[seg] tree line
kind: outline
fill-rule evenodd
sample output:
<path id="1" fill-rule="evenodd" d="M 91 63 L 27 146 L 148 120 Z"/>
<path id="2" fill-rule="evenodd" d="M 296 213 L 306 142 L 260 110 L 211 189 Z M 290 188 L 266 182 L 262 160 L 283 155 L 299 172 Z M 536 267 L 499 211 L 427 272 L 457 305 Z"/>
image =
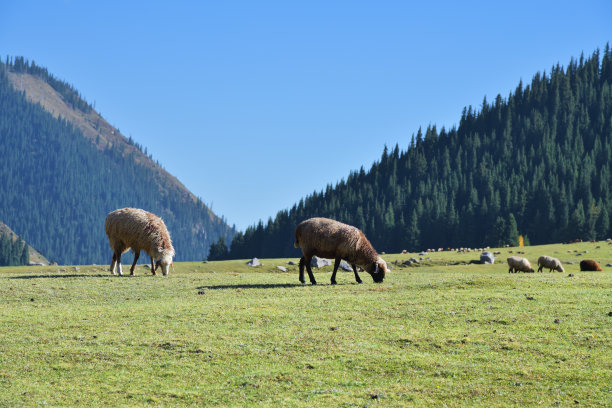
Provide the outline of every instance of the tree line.
<path id="1" fill-rule="evenodd" d="M 381 158 L 367 171 L 363 168 L 350 174 L 346 179 L 311 194 L 289 209 L 281 211 L 265 223 L 261 221 L 228 240 L 216 240 L 210 247 L 210 259 L 299 256 L 300 252 L 293 247 L 295 226 L 303 220 L 315 216 L 328 217 L 360 227 L 379 251 L 396 252 L 403 250 L 416 251 L 429 248 L 497 246 L 517 243 L 519 233 L 531 244 L 544 244 L 577 239 L 603 239 L 612 235 L 610 218 L 612 204 L 612 54 L 608 43 L 602 54 L 598 49 L 590 56 L 571 60 L 566 68 L 555 64 L 549 72 L 537 73 L 528 85 L 521 83 L 505 98 L 498 94 L 494 101 L 483 100 L 479 111 L 469 106 L 463 110 L 458 126 L 448 129 L 429 126 L 412 136 L 403 150 L 398 146 L 384 148 Z"/>
<path id="2" fill-rule="evenodd" d="M 18 237 L 14 240 L 7 234 L 0 233 L 0 266 L 10 266 L 25 265 L 29 264 L 29 252 L 28 245 L 23 240 Z"/>

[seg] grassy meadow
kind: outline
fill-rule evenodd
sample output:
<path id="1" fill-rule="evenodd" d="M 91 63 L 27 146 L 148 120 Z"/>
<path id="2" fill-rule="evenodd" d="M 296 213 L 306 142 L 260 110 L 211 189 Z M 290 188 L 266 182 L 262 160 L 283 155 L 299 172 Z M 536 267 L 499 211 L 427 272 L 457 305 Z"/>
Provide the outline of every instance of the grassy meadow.
<path id="1" fill-rule="evenodd" d="M 366 272 L 361 273 L 364 284 L 356 284 L 352 273 L 339 272 L 336 286 L 330 285 L 331 266 L 314 271 L 319 285 L 299 284 L 297 266 L 287 265 L 288 259 L 264 259 L 256 269 L 245 265 L 246 260 L 203 263 L 177 263 L 168 277 L 152 276 L 146 267 L 138 266 L 136 276 L 112 277 L 105 266 L 0 267 L 0 406 L 178 406 L 360 407 L 429 406 L 612 406 L 612 267 L 612 245 L 600 242 L 520 248 L 536 267 L 537 256 L 545 254 L 561 258 L 567 272 L 508 274 L 505 258 L 519 248 L 503 248 L 494 265 L 468 265 L 479 253 L 438 252 L 426 255 L 419 266 L 401 267 L 401 262 L 418 254 L 392 254 L 383 256 L 392 268 L 383 284 L 375 284 Z M 578 261 L 586 258 L 598 260 L 605 272 L 579 272 Z M 289 268 L 285 273 L 276 268 L 277 264 Z"/>

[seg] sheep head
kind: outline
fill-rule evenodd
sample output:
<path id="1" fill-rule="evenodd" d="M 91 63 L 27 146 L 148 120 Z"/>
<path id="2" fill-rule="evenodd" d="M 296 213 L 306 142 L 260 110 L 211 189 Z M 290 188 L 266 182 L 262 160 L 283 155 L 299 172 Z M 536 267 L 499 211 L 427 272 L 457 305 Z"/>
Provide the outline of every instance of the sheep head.
<path id="1" fill-rule="evenodd" d="M 374 282 L 379 283 L 383 282 L 385 275 L 387 271 L 387 264 L 382 258 L 378 257 L 377 261 L 368 266 L 366 270 L 373 278 Z"/>
<path id="2" fill-rule="evenodd" d="M 161 266 L 163 276 L 167 276 L 169 271 L 169 265 L 170 267 L 171 265 L 174 270 L 173 264 L 173 260 L 174 252 L 172 251 L 159 251 L 162 253 L 156 262 L 155 271 Z"/>

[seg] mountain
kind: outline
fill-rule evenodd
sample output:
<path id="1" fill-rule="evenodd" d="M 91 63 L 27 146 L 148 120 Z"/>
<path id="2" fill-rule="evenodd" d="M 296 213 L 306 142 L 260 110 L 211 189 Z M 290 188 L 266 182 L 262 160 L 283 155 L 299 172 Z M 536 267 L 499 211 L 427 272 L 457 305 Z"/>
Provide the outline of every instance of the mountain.
<path id="1" fill-rule="evenodd" d="M 0 266 L 22 265 L 31 264 L 39 264 L 48 265 L 49 261 L 39 252 L 30 246 L 24 241 L 19 238 L 6 224 L 0 222 Z"/>
<path id="2" fill-rule="evenodd" d="M 251 227 L 234 237 L 228 253 L 218 255 L 222 245 L 214 242 L 212 248 L 218 257 L 238 258 L 299 256 L 300 252 L 293 247 L 295 225 L 304 219 L 315 216 L 329 217 L 360 227 L 379 251 L 397 252 L 406 249 L 411 251 L 443 247 L 476 247 L 517 243 L 519 234 L 534 245 L 577 239 L 599 239 L 611 236 L 612 187 L 612 54 L 608 44 L 602 55 L 597 51 L 587 58 L 572 59 L 567 67 L 553 66 L 550 73 L 538 73 L 527 87 L 521 83 L 506 99 L 499 95 L 491 103 L 485 99 L 479 112 L 471 107 L 463 110 L 458 127 L 447 130 L 431 126 L 410 138 L 406 149 L 385 147 L 381 159 L 367 171 L 362 168 L 335 185 L 328 185 L 324 191 L 312 193 L 288 210 L 280 211 L 275 218 Z"/>
<path id="3" fill-rule="evenodd" d="M 144 148 L 112 126 L 83 99 L 73 87 L 49 74 L 47 70 L 20 56 L 0 64 L 0 179 L 0 218 L 11 225 L 23 238 L 39 249 L 55 262 L 73 264 L 110 263 L 110 251 L 104 231 L 104 221 L 107 213 L 121 207 L 139 207 L 160 215 L 169 228 L 177 254 L 176 260 L 199 260 L 206 256 L 209 246 L 220 237 L 230 239 L 236 232 L 223 219 L 217 216 L 199 199 L 149 155 Z"/>

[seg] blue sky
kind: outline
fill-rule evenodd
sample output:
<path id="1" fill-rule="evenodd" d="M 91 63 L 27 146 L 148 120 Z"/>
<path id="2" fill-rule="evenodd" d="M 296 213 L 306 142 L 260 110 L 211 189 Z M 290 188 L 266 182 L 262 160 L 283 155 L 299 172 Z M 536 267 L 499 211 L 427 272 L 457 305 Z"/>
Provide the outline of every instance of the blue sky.
<path id="1" fill-rule="evenodd" d="M 505 4 L 489 1 L 368 1 L 203 1 L 197 2 L 75 1 L 30 1 L 0 2 L 0 56 L 23 56 L 49 69 L 55 76 L 72 84 L 109 122 L 147 148 L 148 152 L 216 212 L 241 229 L 291 206 L 301 198 L 347 176 L 351 170 L 368 169 L 380 156 L 385 144 L 405 149 L 420 125 L 455 126 L 465 105 L 480 106 L 485 95 L 490 101 L 499 93 L 505 98 L 521 80 L 528 83 L 536 72 L 550 69 L 556 62 L 566 66 L 572 56 L 588 55 L 612 40 L 612 1 L 515 1 Z"/>

